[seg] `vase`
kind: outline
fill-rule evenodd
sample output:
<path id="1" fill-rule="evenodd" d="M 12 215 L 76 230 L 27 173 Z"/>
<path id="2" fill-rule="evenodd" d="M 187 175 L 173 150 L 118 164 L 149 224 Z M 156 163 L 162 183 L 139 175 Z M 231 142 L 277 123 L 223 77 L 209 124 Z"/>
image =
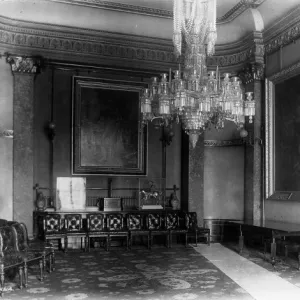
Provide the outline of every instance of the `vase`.
<path id="1" fill-rule="evenodd" d="M 44 196 L 40 191 L 37 196 L 36 205 L 36 206 L 38 210 L 44 210 L 46 207 L 46 200 Z"/>
<path id="2" fill-rule="evenodd" d="M 176 192 L 175 192 L 171 194 L 170 201 L 171 206 L 173 210 L 178 210 L 179 208 L 180 202 L 176 194 Z"/>

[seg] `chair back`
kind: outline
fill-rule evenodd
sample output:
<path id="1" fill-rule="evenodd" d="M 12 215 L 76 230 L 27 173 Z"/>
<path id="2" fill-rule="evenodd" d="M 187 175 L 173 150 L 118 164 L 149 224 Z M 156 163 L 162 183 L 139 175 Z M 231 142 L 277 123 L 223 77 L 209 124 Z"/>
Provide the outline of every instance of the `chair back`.
<path id="1" fill-rule="evenodd" d="M 18 247 L 17 246 L 17 233 L 14 227 L 10 226 L 3 226 L 5 227 L 0 227 L 0 257 L 4 257 L 6 253 L 8 254 L 11 252 L 17 251 Z"/>
<path id="2" fill-rule="evenodd" d="M 197 219 L 197 213 L 195 212 L 187 212 L 189 213 L 185 213 L 185 225 L 187 229 L 193 229 L 197 227 L 198 226 Z"/>
<path id="3" fill-rule="evenodd" d="M 147 216 L 147 228 L 150 230 L 159 230 L 164 228 L 164 220 L 160 214 L 153 213 L 149 213 Z"/>
<path id="4" fill-rule="evenodd" d="M 103 231 L 105 227 L 104 226 L 104 215 L 102 214 L 88 214 L 87 217 L 87 227 L 88 231 Z"/>
<path id="5" fill-rule="evenodd" d="M 121 214 L 110 214 L 107 219 L 107 227 L 109 231 L 119 231 L 124 229 L 124 224 L 123 215 Z"/>
<path id="6" fill-rule="evenodd" d="M 166 228 L 169 230 L 175 229 L 179 227 L 179 217 L 177 213 L 168 213 L 166 216 Z"/>
<path id="7" fill-rule="evenodd" d="M 140 214 L 128 214 L 127 217 L 127 226 L 129 230 L 142 230 L 144 226 L 143 225 L 143 216 Z"/>
<path id="8" fill-rule="evenodd" d="M 81 214 L 67 214 L 64 216 L 65 220 L 65 230 L 69 232 L 77 232 L 81 231 L 83 227 L 82 226 L 82 218 Z"/>
<path id="9" fill-rule="evenodd" d="M 26 225 L 23 223 L 19 223 L 15 222 L 15 223 L 11 225 L 11 226 L 15 228 L 17 235 L 17 250 L 20 251 L 25 251 L 28 247 L 28 242 L 27 244 L 28 238 Z"/>
<path id="10" fill-rule="evenodd" d="M 43 226 L 44 232 L 45 234 L 50 233 L 58 233 L 61 231 L 62 227 L 61 217 L 60 214 L 47 214 L 49 215 L 45 215 L 43 221 Z"/>

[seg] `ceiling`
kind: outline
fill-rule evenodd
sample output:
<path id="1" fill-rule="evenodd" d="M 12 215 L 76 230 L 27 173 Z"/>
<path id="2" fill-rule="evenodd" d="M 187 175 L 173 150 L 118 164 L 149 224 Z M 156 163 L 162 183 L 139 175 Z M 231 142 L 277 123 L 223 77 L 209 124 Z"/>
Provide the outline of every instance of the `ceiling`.
<path id="1" fill-rule="evenodd" d="M 92 30 L 113 32 L 158 38 L 168 39 L 172 39 L 172 12 L 173 0 L 84 0 L 2 0 L 0 3 L 0 15 L 6 17 L 22 21 L 32 21 L 36 23 L 41 23 L 88 29 Z M 217 44 L 221 45 L 236 42 L 241 39 L 254 30 L 262 31 L 271 27 L 278 20 L 296 8 L 300 6 L 300 0 L 217 0 L 217 24 L 218 35 Z"/>

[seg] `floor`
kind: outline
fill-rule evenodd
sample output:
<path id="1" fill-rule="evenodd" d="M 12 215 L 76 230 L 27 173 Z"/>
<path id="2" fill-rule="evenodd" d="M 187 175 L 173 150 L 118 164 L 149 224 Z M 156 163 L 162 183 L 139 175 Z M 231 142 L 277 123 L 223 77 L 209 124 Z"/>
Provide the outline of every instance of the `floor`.
<path id="1" fill-rule="evenodd" d="M 137 245 L 132 251 L 127 251 L 121 247 L 113 247 L 111 251 L 107 252 L 102 249 L 88 253 L 76 251 L 71 251 L 67 254 L 57 253 L 56 270 L 52 273 L 47 275 L 43 283 L 37 280 L 38 269 L 34 267 L 30 270 L 29 285 L 27 289 L 18 289 L 16 280 L 6 283 L 3 299 L 23 299 L 38 300 L 63 299 L 67 300 L 84 299 L 168 300 L 218 299 L 227 300 L 237 300 L 300 299 L 300 272 L 295 267 L 294 260 L 290 265 L 280 260 L 274 269 L 269 262 L 265 261 L 260 253 L 254 250 L 245 251 L 241 257 L 237 252 L 234 245 L 225 246 L 215 243 L 209 247 L 203 243 L 195 247 L 191 245 L 186 248 L 181 245 L 175 245 L 171 250 L 159 245 L 150 250 Z"/>

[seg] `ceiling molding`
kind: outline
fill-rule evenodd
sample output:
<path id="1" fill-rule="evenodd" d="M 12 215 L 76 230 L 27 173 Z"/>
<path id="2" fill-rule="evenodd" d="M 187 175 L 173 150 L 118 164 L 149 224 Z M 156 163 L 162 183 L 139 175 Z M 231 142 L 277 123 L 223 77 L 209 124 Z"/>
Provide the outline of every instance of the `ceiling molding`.
<path id="1" fill-rule="evenodd" d="M 76 5 L 88 7 L 118 11 L 129 13 L 159 17 L 171 19 L 173 18 L 173 12 L 168 10 L 164 10 L 155 8 L 133 5 L 121 3 L 104 1 L 100 0 L 47 0 L 49 1 L 63 3 L 72 5 Z"/>
<path id="2" fill-rule="evenodd" d="M 101 9 L 111 10 L 134 14 L 145 15 L 157 17 L 171 19 L 173 18 L 173 11 L 166 10 L 148 7 L 127 4 L 116 2 L 105 1 L 99 0 L 47 0 L 49 1 L 67 4 L 72 5 L 76 5 L 80 6 L 91 7 Z M 218 25 L 231 22 L 232 21 L 249 8 L 256 8 L 266 0 L 242 0 L 238 3 L 222 16 L 216 19 Z"/>
<path id="3" fill-rule="evenodd" d="M 59 58 L 66 60 L 78 61 L 98 64 L 103 62 L 108 64 L 107 60 L 109 59 L 109 64 L 113 61 L 115 65 L 130 66 L 140 68 L 160 70 L 167 70 L 170 68 L 176 68 L 179 62 L 173 53 L 174 49 L 172 40 L 153 38 L 131 35 L 61 26 L 13 20 L 5 17 L 0 17 L 0 46 L 1 50 L 14 54 L 21 55 L 36 55 L 48 58 Z M 256 51 L 253 47 L 256 35 L 252 33 L 240 42 L 229 45 L 218 46 L 216 50 L 216 55 L 208 60 L 208 65 L 221 67 L 224 71 L 230 69 L 236 69 L 248 62 Z"/>
<path id="4" fill-rule="evenodd" d="M 225 14 L 217 19 L 217 24 L 220 25 L 226 23 L 228 23 L 232 21 L 247 10 L 247 9 L 252 8 L 256 8 L 262 4 L 265 0 L 242 0 L 239 2 L 233 7 Z"/>
<path id="5" fill-rule="evenodd" d="M 264 30 L 263 34 L 264 38 L 265 46 L 265 50 L 266 54 L 270 54 L 291 43 L 298 39 L 300 36 L 300 5 L 295 9 L 294 9 L 270 27 Z"/>

